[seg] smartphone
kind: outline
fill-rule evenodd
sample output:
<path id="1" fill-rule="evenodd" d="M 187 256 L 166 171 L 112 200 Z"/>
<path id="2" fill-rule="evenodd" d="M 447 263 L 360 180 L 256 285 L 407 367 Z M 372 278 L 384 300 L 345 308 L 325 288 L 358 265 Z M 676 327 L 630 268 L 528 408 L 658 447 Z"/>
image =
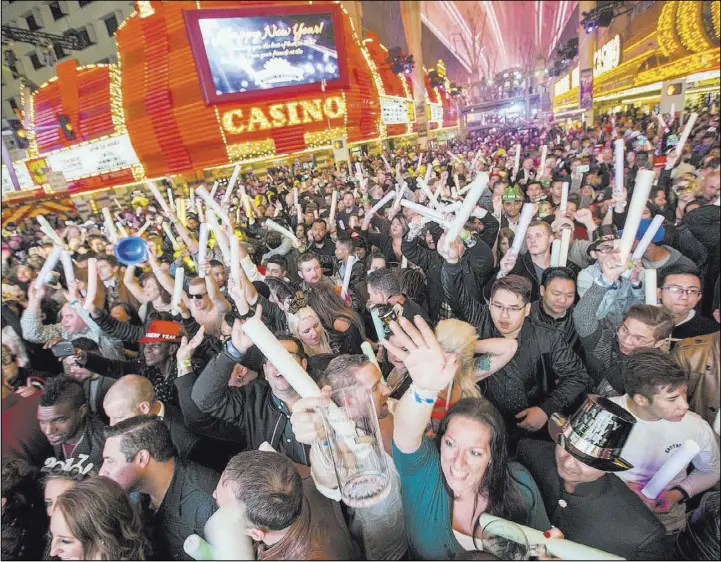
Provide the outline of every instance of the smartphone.
<path id="1" fill-rule="evenodd" d="M 55 357 L 63 358 L 75 355 L 75 349 L 73 345 L 70 341 L 61 341 L 51 347 L 51 351 Z"/>

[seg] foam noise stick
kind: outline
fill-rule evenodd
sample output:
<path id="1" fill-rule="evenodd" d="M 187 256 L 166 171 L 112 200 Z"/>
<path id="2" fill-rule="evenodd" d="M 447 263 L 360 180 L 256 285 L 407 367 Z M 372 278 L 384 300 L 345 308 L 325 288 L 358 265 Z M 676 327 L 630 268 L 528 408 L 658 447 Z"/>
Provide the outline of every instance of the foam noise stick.
<path id="1" fill-rule="evenodd" d="M 229 265 L 230 254 L 229 247 L 223 231 L 218 224 L 216 220 L 215 213 L 210 209 L 207 210 L 207 223 L 214 235 L 218 246 L 219 247 L 225 263 Z"/>
<path id="2" fill-rule="evenodd" d="M 657 269 L 645 269 L 643 282 L 645 291 L 645 304 L 650 305 L 658 305 L 657 296 Z"/>
<path id="3" fill-rule="evenodd" d="M 113 223 L 108 207 L 105 207 L 101 210 L 104 217 L 104 222 L 108 235 L 110 239 L 113 243 L 117 242 L 118 238 L 115 229 L 114 221 Z"/>
<path id="4" fill-rule="evenodd" d="M 172 231 L 169 222 L 163 222 L 162 228 L 170 240 L 174 250 L 177 250 L 180 246 Z"/>
<path id="5" fill-rule="evenodd" d="M 368 214 L 368 218 L 374 216 L 377 212 L 379 210 L 389 202 L 396 197 L 396 191 L 389 191 L 382 199 L 371 208 Z"/>
<path id="6" fill-rule="evenodd" d="M 238 163 L 234 168 L 226 189 L 225 193 L 223 197 L 223 203 L 227 203 L 230 199 L 236 182 L 238 178 L 240 171 L 240 166 Z"/>
<path id="7" fill-rule="evenodd" d="M 174 287 L 171 306 L 172 310 L 172 314 L 175 315 L 180 313 L 179 304 L 181 300 L 183 292 L 183 287 L 184 277 L 185 271 L 183 267 L 176 267 L 174 282 Z"/>
<path id="8" fill-rule="evenodd" d="M 332 194 L 332 197 L 330 210 L 329 217 L 329 221 L 331 224 L 334 222 L 336 213 L 338 197 L 338 191 L 334 190 Z"/>
<path id="9" fill-rule="evenodd" d="M 232 228 L 233 226 L 231 221 L 225 210 L 222 208 L 208 192 L 205 187 L 201 185 L 196 188 L 196 194 L 201 197 L 206 204 L 208 210 L 212 210 L 225 224 L 227 227 Z"/>
<path id="10" fill-rule="evenodd" d="M 124 227 L 120 221 L 118 221 L 114 224 L 116 225 L 117 233 L 118 233 L 120 238 L 124 238 L 128 237 L 128 234 Z"/>
<path id="11" fill-rule="evenodd" d="M 65 276 L 66 283 L 68 287 L 75 281 L 75 274 L 74 270 L 71 256 L 68 251 L 63 249 L 60 257 L 62 264 Z"/>
<path id="12" fill-rule="evenodd" d="M 561 245 L 561 239 L 554 239 L 552 242 L 551 250 L 551 254 L 550 267 L 559 267 L 559 261 Z"/>
<path id="13" fill-rule="evenodd" d="M 569 192 L 569 182 L 562 182 L 562 191 L 560 204 L 559 206 L 559 210 L 562 217 L 566 216 L 568 196 Z"/>
<path id="14" fill-rule="evenodd" d="M 46 285 L 48 277 L 55 267 L 60 259 L 62 254 L 63 248 L 56 245 L 49 256 L 44 263 L 35 281 L 35 285 L 36 289 L 40 289 Z"/>
<path id="15" fill-rule="evenodd" d="M 216 192 L 219 185 L 219 183 L 216 179 L 213 184 L 210 193 L 210 197 L 214 199 L 215 197 Z"/>
<path id="16" fill-rule="evenodd" d="M 141 236 L 151 225 L 151 221 L 146 221 L 141 228 L 137 231 L 136 236 Z"/>
<path id="17" fill-rule="evenodd" d="M 648 482 L 642 490 L 642 492 L 648 499 L 656 499 L 682 470 L 683 472 L 691 462 L 700 452 L 700 447 L 698 443 L 687 438 L 683 443 L 661 466 L 654 476 Z"/>
<path id="18" fill-rule="evenodd" d="M 241 271 L 240 256 L 240 244 L 238 238 L 233 233 L 229 233 L 230 239 L 229 238 L 230 248 L 230 263 L 231 277 L 235 282 L 237 287 L 241 287 L 241 276 L 240 269 Z"/>
<path id="19" fill-rule="evenodd" d="M 176 210 L 174 203 L 173 192 L 171 188 L 167 188 L 168 203 L 171 209 L 175 212 Z"/>
<path id="20" fill-rule="evenodd" d="M 655 216 L 651 223 L 648 227 L 642 238 L 637 245 L 633 252 L 626 271 L 622 275 L 628 279 L 631 275 L 634 260 L 641 259 L 664 221 L 664 216 L 659 214 Z"/>
<path id="21" fill-rule="evenodd" d="M 685 144 L 692 130 L 698 116 L 697 113 L 692 113 L 689 119 L 684 128 L 682 135 L 676 148 L 675 154 L 681 155 Z"/>
<path id="22" fill-rule="evenodd" d="M 567 266 L 568 253 L 570 244 L 571 234 L 571 229 L 567 228 L 561 229 L 561 242 L 559 254 L 558 266 L 563 267 Z"/>
<path id="23" fill-rule="evenodd" d="M 623 139 L 619 139 L 615 141 L 615 165 L 614 163 L 615 171 L 615 184 L 613 190 L 613 195 L 616 197 L 620 196 L 623 192 L 624 182 L 624 165 L 625 167 L 624 157 L 625 143 Z"/>
<path id="24" fill-rule="evenodd" d="M 533 218 L 534 214 L 533 204 L 529 203 L 523 204 L 523 206 L 518 224 L 516 228 L 513 245 L 510 250 L 514 252 L 517 257 L 524 243 L 526 231 Z"/>
<path id="25" fill-rule="evenodd" d="M 60 246 L 64 246 L 63 242 L 58 234 L 47 221 L 44 216 L 38 214 L 37 220 L 43 233 L 47 235 L 54 243 Z"/>
<path id="26" fill-rule="evenodd" d="M 356 260 L 357 259 L 355 255 L 350 255 L 347 260 L 341 293 L 341 299 L 345 300 L 348 293 L 351 276 L 352 272 L 352 268 Z"/>
<path id="27" fill-rule="evenodd" d="M 543 176 L 545 172 L 545 163 L 547 156 L 547 148 L 549 147 L 545 143 L 542 147 L 541 157 L 540 161 L 539 170 L 540 174 L 539 178 Z"/>
<path id="28" fill-rule="evenodd" d="M 463 202 L 463 204 L 455 216 L 446 236 L 446 248 L 457 239 L 467 220 L 475 209 L 479 199 L 489 183 L 489 174 L 481 171 L 471 183 L 470 189 Z"/>
<path id="29" fill-rule="evenodd" d="M 276 223 L 276 222 L 270 219 L 266 219 L 265 225 L 269 230 L 273 230 L 288 238 L 293 242 L 296 247 L 300 246 L 300 242 L 295 235 L 289 230 Z"/>
<path id="30" fill-rule="evenodd" d="M 85 309 L 93 301 L 97 293 L 98 276 L 97 269 L 97 258 L 88 258 L 88 279 L 86 295 L 86 299 L 84 305 Z"/>
<path id="31" fill-rule="evenodd" d="M 170 214 L 171 211 L 168 205 L 163 196 L 158 189 L 153 181 L 147 180 L 146 185 L 162 208 L 165 212 Z"/>
<path id="32" fill-rule="evenodd" d="M 400 203 L 402 207 L 405 207 L 412 211 L 425 217 L 427 217 L 439 223 L 445 220 L 443 214 L 437 210 L 431 209 L 427 207 L 414 202 L 407 199 L 402 199 Z"/>
<path id="33" fill-rule="evenodd" d="M 634 191 L 627 212 L 627 216 L 624 225 L 623 231 L 619 245 L 619 250 L 621 261 L 625 264 L 628 260 L 637 233 L 644 209 L 648 200 L 655 174 L 654 170 L 647 170 L 643 169 L 638 171 L 636 178 Z"/>
<path id="34" fill-rule="evenodd" d="M 206 257 L 209 235 L 207 224 L 204 223 L 199 226 L 199 239 L 198 262 L 198 271 L 199 277 L 204 278 L 205 274 Z"/>

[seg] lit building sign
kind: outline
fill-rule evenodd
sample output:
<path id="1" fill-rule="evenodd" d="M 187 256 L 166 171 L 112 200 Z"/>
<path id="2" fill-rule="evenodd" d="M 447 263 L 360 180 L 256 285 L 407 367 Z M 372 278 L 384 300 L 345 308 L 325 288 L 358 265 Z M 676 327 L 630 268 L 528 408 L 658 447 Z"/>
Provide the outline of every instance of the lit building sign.
<path id="1" fill-rule="evenodd" d="M 67 181 L 72 181 L 77 179 L 128 168 L 137 163 L 138 159 L 127 134 L 121 134 L 110 138 L 92 141 L 86 144 L 69 148 L 46 156 L 47 162 L 52 171 L 62 173 Z"/>
<path id="2" fill-rule="evenodd" d="M 579 71 L 579 67 L 577 66 L 568 74 L 559 79 L 554 86 L 554 96 L 560 96 L 566 93 L 570 90 L 579 86 L 579 80 L 580 76 Z"/>
<path id="3" fill-rule="evenodd" d="M 443 109 L 441 104 L 432 102 L 425 105 L 429 108 L 427 112 L 428 120 L 442 124 L 443 118 Z"/>
<path id="4" fill-rule="evenodd" d="M 13 165 L 19 186 L 21 190 L 32 189 L 36 187 L 34 184 L 25 164 L 22 162 L 15 162 Z M 15 191 L 15 188 L 12 183 L 9 171 L 5 165 L 2 165 L 2 193 L 5 194 L 5 193 Z"/>
<path id="5" fill-rule="evenodd" d="M 613 39 L 608 42 L 600 49 L 594 53 L 594 69 L 593 76 L 598 76 L 618 66 L 620 62 L 621 50 L 620 36 L 616 35 Z"/>
<path id="6" fill-rule="evenodd" d="M 387 125 L 396 124 L 406 124 L 414 120 L 414 109 L 412 100 L 380 96 L 381 116 L 383 123 Z"/>
<path id="7" fill-rule="evenodd" d="M 340 96 L 331 96 L 324 100 L 319 99 L 296 101 L 270 105 L 266 113 L 262 107 L 251 107 L 247 112 L 239 108 L 230 110 L 222 114 L 221 123 L 224 130 L 231 134 L 239 134 L 256 131 L 260 131 L 324 121 L 328 119 L 336 119 L 345 115 L 346 111 L 345 100 Z"/>

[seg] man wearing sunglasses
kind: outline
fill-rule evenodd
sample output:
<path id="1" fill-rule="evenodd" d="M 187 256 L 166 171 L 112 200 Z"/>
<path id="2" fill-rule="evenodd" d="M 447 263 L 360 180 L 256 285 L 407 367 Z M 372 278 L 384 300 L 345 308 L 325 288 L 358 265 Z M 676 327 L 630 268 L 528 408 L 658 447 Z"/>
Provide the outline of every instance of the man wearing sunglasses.
<path id="1" fill-rule="evenodd" d="M 673 340 L 695 337 L 712 333 L 718 330 L 718 324 L 713 320 L 698 314 L 696 308 L 702 297 L 701 273 L 694 267 L 689 267 L 682 264 L 676 264 L 668 268 L 664 269 L 658 281 L 658 298 L 664 309 L 673 314 L 675 321 L 675 327 L 671 335 Z"/>

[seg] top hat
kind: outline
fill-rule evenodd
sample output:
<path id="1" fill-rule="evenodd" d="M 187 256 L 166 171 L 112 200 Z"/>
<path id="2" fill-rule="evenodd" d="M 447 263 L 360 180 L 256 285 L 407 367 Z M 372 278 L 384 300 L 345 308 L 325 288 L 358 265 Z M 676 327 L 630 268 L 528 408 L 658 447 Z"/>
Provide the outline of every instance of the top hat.
<path id="1" fill-rule="evenodd" d="M 618 240 L 619 237 L 616 226 L 612 225 L 600 225 L 593 233 L 593 241 L 587 248 L 587 253 L 590 257 L 590 251 L 595 250 L 598 246 L 604 242 Z"/>
<path id="2" fill-rule="evenodd" d="M 576 459 L 593 468 L 607 472 L 618 472 L 632 469 L 633 465 L 621 457 L 622 450 L 636 422 L 636 418 L 623 408 L 606 398 L 598 395 L 589 395 L 583 405 L 568 419 L 555 412 L 548 423 L 549 432 L 552 439 Z"/>
<path id="3" fill-rule="evenodd" d="M 145 334 L 142 338 L 138 339 L 138 343 L 178 343 L 182 340 L 181 332 L 182 326 L 176 322 L 164 320 L 152 320 L 149 325 Z"/>

